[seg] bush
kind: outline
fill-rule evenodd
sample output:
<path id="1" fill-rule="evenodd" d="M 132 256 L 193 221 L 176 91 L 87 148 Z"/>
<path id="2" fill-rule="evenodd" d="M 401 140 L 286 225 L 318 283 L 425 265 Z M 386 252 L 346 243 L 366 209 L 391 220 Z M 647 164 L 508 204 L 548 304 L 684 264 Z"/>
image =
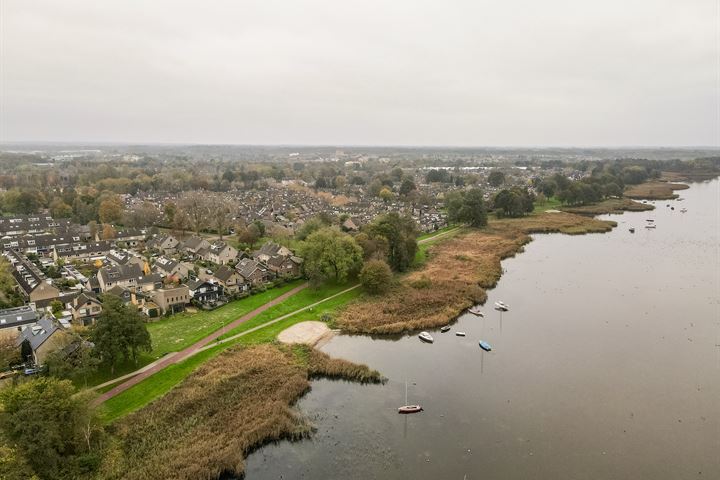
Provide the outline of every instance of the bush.
<path id="1" fill-rule="evenodd" d="M 378 294 L 386 292 L 390 287 L 392 280 L 392 272 L 388 264 L 382 260 L 371 260 L 366 262 L 361 271 L 359 277 L 363 286 L 369 293 Z"/>

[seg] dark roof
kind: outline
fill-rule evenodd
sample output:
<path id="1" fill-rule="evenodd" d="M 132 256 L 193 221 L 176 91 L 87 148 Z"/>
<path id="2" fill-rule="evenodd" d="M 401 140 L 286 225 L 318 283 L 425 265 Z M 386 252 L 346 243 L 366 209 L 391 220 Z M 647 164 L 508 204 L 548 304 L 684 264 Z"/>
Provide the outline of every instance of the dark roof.
<path id="1" fill-rule="evenodd" d="M 20 326 L 36 322 L 38 317 L 36 311 L 29 306 L 24 306 L 0 310 L 0 329 Z"/>
<path id="2" fill-rule="evenodd" d="M 24 329 L 21 333 L 17 340 L 17 345 L 20 345 L 23 341 L 27 339 L 31 346 L 33 351 L 37 350 L 40 346 L 54 334 L 60 328 L 48 317 L 44 317 L 37 322 L 37 325 L 30 327 Z"/>
<path id="3" fill-rule="evenodd" d="M 219 267 L 215 273 L 214 277 L 223 282 L 227 282 L 233 274 L 237 274 L 235 270 L 224 265 Z"/>
<path id="4" fill-rule="evenodd" d="M 102 277 L 105 283 L 110 282 L 115 282 L 128 280 L 131 278 L 138 278 L 142 277 L 142 271 L 139 265 L 135 264 L 111 266 L 101 268 L 98 272 L 98 276 Z"/>

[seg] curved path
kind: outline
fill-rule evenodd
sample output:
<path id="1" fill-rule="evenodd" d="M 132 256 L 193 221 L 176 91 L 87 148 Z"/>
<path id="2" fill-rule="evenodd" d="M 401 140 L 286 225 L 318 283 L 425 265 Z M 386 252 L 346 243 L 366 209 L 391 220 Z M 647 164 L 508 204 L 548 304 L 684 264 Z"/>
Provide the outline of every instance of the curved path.
<path id="1" fill-rule="evenodd" d="M 167 355 L 157 361 L 149 368 L 144 368 L 128 380 L 118 385 L 97 397 L 94 401 L 95 404 L 100 404 L 137 384 L 157 372 L 172 364 L 177 363 L 193 355 L 224 334 L 225 331 L 230 330 L 250 320 L 270 308 L 282 302 L 289 297 L 308 287 L 307 282 L 281 295 L 267 303 L 233 321 L 224 327 L 214 332 L 201 340 L 171 356 Z"/>
<path id="2" fill-rule="evenodd" d="M 308 287 L 307 282 L 293 289 L 235 320 L 229 324 L 181 351 L 171 353 L 136 371 L 92 388 L 97 389 L 127 379 L 127 380 L 97 397 L 94 401 L 96 405 L 102 403 L 137 384 L 159 371 L 172 364 L 178 363 L 199 352 L 213 346 L 211 342 L 216 341 L 216 344 L 227 342 L 283 320 L 300 312 L 306 310 L 345 293 L 359 287 L 359 284 L 337 293 L 317 302 L 248 330 L 224 339 L 218 340 L 226 331 L 231 330 L 241 324 L 250 320 L 266 310 L 282 302 L 289 297 Z M 433 236 L 418 241 L 418 244 L 428 243 L 439 239 L 460 229 L 462 227 L 456 227 Z"/>

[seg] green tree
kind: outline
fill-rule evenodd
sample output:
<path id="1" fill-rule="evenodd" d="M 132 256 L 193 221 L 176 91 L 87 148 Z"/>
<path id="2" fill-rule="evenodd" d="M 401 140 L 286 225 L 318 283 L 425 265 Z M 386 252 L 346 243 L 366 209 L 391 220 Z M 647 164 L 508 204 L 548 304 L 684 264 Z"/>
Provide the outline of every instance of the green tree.
<path id="1" fill-rule="evenodd" d="M 415 190 L 416 190 L 416 186 L 414 182 L 411 178 L 406 178 L 402 181 L 399 192 L 401 196 L 406 196 L 411 192 Z"/>
<path id="2" fill-rule="evenodd" d="M 316 285 L 331 279 L 341 282 L 346 280 L 349 276 L 357 271 L 361 265 L 363 252 L 361 248 L 350 235 L 342 232 L 336 227 L 326 227 L 309 235 L 299 248 L 299 253 L 303 258 L 303 266 L 306 276 Z"/>
<path id="3" fill-rule="evenodd" d="M 99 462 L 98 447 L 103 434 L 102 428 L 87 396 L 77 393 L 71 381 L 40 377 L 0 392 L 0 400 L 4 408 L 0 411 L 0 426 L 5 437 L 13 443 L 19 453 L 39 476 L 47 479 L 76 478 L 89 473 Z"/>
<path id="4" fill-rule="evenodd" d="M 395 196 L 390 188 L 386 187 L 383 187 L 378 194 L 378 195 L 383 201 L 387 203 L 391 201 Z"/>
<path id="5" fill-rule="evenodd" d="M 59 300 L 53 300 L 50 305 L 52 310 L 53 315 L 57 315 L 63 311 L 65 307 L 64 307 L 63 303 Z"/>
<path id="6" fill-rule="evenodd" d="M 503 172 L 497 170 L 493 170 L 488 177 L 488 182 L 491 186 L 495 187 L 499 187 L 505 183 L 505 176 Z"/>
<path id="7" fill-rule="evenodd" d="M 417 227 L 415 222 L 410 216 L 402 216 L 395 212 L 376 217 L 373 222 L 366 227 L 364 231 L 369 237 L 374 238 L 383 237 L 387 243 L 387 260 L 389 265 L 396 271 L 405 271 L 411 264 L 414 259 L 417 248 Z"/>
<path id="8" fill-rule="evenodd" d="M 487 225 L 487 212 L 482 190 L 478 188 L 472 188 L 468 190 L 450 195 L 446 203 L 448 214 L 448 218 L 451 222 L 466 223 L 473 227 L 481 227 Z"/>
<path id="9" fill-rule="evenodd" d="M 389 265 L 384 260 L 370 260 L 364 264 L 359 276 L 360 282 L 367 291 L 372 294 L 378 294 L 385 293 L 390 287 L 392 283 L 392 272 Z"/>
<path id="10" fill-rule="evenodd" d="M 137 310 L 127 307 L 118 296 L 105 294 L 103 298 L 103 310 L 96 323 L 90 330 L 90 339 L 95 345 L 94 352 L 103 362 L 110 366 L 112 374 L 117 363 L 123 358 L 127 361 L 131 359 L 137 363 L 137 354 L 141 351 L 151 352 L 151 339 L 146 327 L 143 316 Z"/>
<path id="11" fill-rule="evenodd" d="M 100 361 L 94 354 L 93 349 L 79 337 L 76 337 L 72 344 L 75 348 L 70 351 L 63 349 L 56 350 L 48 354 L 45 360 L 45 365 L 47 369 L 47 373 L 51 376 L 62 379 L 69 379 L 77 382 L 81 381 L 87 386 L 88 377 L 97 372 Z"/>

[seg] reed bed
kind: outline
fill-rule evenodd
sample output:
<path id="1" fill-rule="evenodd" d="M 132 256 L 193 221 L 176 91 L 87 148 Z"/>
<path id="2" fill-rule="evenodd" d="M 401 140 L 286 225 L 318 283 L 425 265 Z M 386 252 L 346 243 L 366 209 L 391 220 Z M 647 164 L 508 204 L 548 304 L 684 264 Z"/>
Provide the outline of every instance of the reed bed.
<path id="1" fill-rule="evenodd" d="M 573 207 L 562 207 L 561 210 L 568 213 L 572 213 L 584 215 L 598 215 L 611 213 L 616 214 L 624 213 L 626 211 L 630 211 L 635 212 L 652 210 L 655 208 L 653 205 L 641 203 L 628 198 L 615 198 L 605 200 L 596 204 Z"/>
<path id="2" fill-rule="evenodd" d="M 487 228 L 480 230 L 467 230 L 451 239 L 435 244 L 428 250 L 429 258 L 422 268 L 405 276 L 396 287 L 383 295 L 350 305 L 341 314 L 337 321 L 338 326 L 349 333 L 392 334 L 439 327 L 448 323 L 472 305 L 485 302 L 487 298 L 486 290 L 495 286 L 502 273 L 501 260 L 516 255 L 531 238 L 528 234 L 557 232 L 568 234 L 600 233 L 610 231 L 616 224 L 583 216 L 560 212 L 539 214 L 517 219 L 491 220 Z"/>
<path id="3" fill-rule="evenodd" d="M 659 182 L 647 182 L 641 184 L 632 186 L 627 188 L 624 194 L 625 197 L 633 199 L 666 200 L 678 198 L 678 195 L 674 193 L 674 190 L 680 190 L 689 188 L 689 186 L 681 183 Z"/>
<path id="4" fill-rule="evenodd" d="M 380 374 L 365 367 L 330 358 L 309 348 L 303 361 L 290 349 L 271 344 L 265 344 L 247 348 L 234 347 L 207 362 L 165 396 L 114 424 L 114 443 L 107 455 L 101 477 L 109 479 L 215 479 L 224 474 L 243 475 L 245 454 L 266 443 L 282 439 L 297 439 L 309 435 L 312 430 L 311 423 L 291 406 L 310 388 L 309 377 L 327 374 L 332 377 L 357 379 L 361 381 L 380 381 Z"/>

